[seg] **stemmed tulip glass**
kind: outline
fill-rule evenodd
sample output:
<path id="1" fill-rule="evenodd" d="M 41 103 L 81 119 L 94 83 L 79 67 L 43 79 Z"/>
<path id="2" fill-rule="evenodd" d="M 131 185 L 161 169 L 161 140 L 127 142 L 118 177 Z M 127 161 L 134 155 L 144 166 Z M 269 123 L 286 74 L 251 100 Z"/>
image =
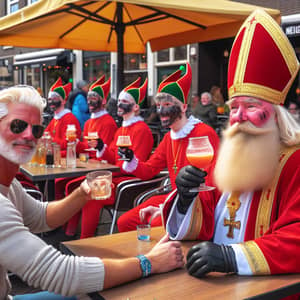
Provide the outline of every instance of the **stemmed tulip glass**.
<path id="1" fill-rule="evenodd" d="M 189 138 L 189 141 L 188 146 L 186 151 L 186 155 L 187 159 L 191 165 L 198 168 L 202 170 L 208 167 L 212 162 L 214 155 L 214 150 L 209 140 L 208 136 L 202 136 L 200 137 L 195 137 Z M 189 191 L 192 192 L 207 191 L 215 189 L 215 187 L 208 186 L 207 187 L 205 183 L 203 183 L 197 188 L 193 188 Z"/>
<path id="2" fill-rule="evenodd" d="M 133 145 L 132 144 L 132 143 L 129 135 L 120 135 L 117 140 L 116 145 L 117 146 L 121 148 L 128 148 Z M 123 157 L 119 158 L 119 160 L 128 160 L 125 158 L 121 158 Z"/>

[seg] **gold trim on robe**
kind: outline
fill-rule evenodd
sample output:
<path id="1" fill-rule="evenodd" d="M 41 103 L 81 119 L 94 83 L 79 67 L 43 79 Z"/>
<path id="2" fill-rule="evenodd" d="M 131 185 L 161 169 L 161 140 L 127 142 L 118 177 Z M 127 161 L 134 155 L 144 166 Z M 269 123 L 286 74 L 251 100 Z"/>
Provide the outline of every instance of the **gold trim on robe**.
<path id="1" fill-rule="evenodd" d="M 265 258 L 263 253 L 258 246 L 254 241 L 248 241 L 246 242 L 238 245 L 242 247 L 242 249 L 247 259 L 249 265 L 253 274 L 258 275 L 266 275 L 270 274 L 270 269 L 266 259 Z"/>
<path id="2" fill-rule="evenodd" d="M 268 229 L 270 225 L 272 208 L 279 178 L 281 174 L 282 170 L 290 156 L 299 148 L 293 147 L 288 148 L 281 149 L 280 158 L 280 162 L 272 181 L 270 185 L 262 191 L 257 212 L 255 230 L 255 239 L 261 237 Z"/>
<path id="3" fill-rule="evenodd" d="M 189 227 L 186 234 L 183 239 L 186 240 L 196 240 L 203 225 L 203 213 L 202 204 L 198 195 L 195 201 L 194 202 L 194 206 L 192 210 L 192 213 L 189 225 Z"/>

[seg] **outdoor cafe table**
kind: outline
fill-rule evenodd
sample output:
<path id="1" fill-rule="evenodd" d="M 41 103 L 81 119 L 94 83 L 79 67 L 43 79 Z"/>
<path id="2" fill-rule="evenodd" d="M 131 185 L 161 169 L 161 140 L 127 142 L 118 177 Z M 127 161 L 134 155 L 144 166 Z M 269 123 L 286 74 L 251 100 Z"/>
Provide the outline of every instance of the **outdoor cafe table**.
<path id="1" fill-rule="evenodd" d="M 28 163 L 20 166 L 20 171 L 31 179 L 35 183 L 39 185 L 40 189 L 44 191 L 44 195 L 45 201 L 54 199 L 54 179 L 68 177 L 77 177 L 85 175 L 90 172 L 100 170 L 119 171 L 120 169 L 119 167 L 105 162 L 92 159 L 88 160 L 88 162 L 83 162 L 77 159 L 76 168 L 67 168 L 65 164 L 65 160 L 62 161 L 62 167 L 56 167 L 50 168 L 43 166 L 35 166 Z"/>
<path id="2" fill-rule="evenodd" d="M 228 300 L 239 299 L 280 299 L 286 296 L 300 292 L 300 274 L 264 276 L 242 276 L 217 273 L 211 273 L 203 278 L 199 279 L 191 276 L 183 268 L 168 273 L 151 275 L 150 277 L 141 279 L 99 292 L 103 298 L 100 298 L 98 293 L 89 294 L 92 299 L 121 300 L 163 300 L 167 299 L 171 300 L 176 299 L 207 299 L 211 300 L 216 299 Z M 96 256 L 102 258 L 124 258 L 144 254 L 152 248 L 164 234 L 164 229 L 161 227 L 151 228 L 151 242 L 139 241 L 137 239 L 136 231 L 107 235 L 61 243 L 61 249 L 64 253 L 82 256 Z M 188 250 L 195 242 L 182 242 L 185 255 Z"/>

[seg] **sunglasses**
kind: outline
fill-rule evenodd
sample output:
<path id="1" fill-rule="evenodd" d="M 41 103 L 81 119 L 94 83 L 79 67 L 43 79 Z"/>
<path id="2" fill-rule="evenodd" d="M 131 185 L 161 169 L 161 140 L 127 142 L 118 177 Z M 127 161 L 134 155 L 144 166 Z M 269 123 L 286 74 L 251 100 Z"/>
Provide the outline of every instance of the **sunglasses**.
<path id="1" fill-rule="evenodd" d="M 26 121 L 18 119 L 13 119 L 10 125 L 10 129 L 12 133 L 17 134 L 19 134 L 25 131 L 28 126 L 28 124 Z M 38 139 L 42 137 L 44 131 L 44 127 L 41 125 L 31 125 L 32 127 L 32 133 L 35 138 Z"/>

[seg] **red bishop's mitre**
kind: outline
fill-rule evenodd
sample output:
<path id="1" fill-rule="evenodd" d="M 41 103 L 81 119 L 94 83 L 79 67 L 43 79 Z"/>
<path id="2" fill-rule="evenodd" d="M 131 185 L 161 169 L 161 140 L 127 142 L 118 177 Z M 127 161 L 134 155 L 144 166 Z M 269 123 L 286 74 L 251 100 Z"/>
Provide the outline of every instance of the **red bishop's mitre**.
<path id="1" fill-rule="evenodd" d="M 259 9 L 254 11 L 246 20 L 240 29 L 233 44 L 231 51 L 228 68 L 228 92 L 229 98 L 237 96 L 250 96 L 262 99 L 275 104 L 283 104 L 287 94 L 292 83 L 299 69 L 299 64 L 294 50 L 288 39 L 275 20 L 264 11 Z"/>

